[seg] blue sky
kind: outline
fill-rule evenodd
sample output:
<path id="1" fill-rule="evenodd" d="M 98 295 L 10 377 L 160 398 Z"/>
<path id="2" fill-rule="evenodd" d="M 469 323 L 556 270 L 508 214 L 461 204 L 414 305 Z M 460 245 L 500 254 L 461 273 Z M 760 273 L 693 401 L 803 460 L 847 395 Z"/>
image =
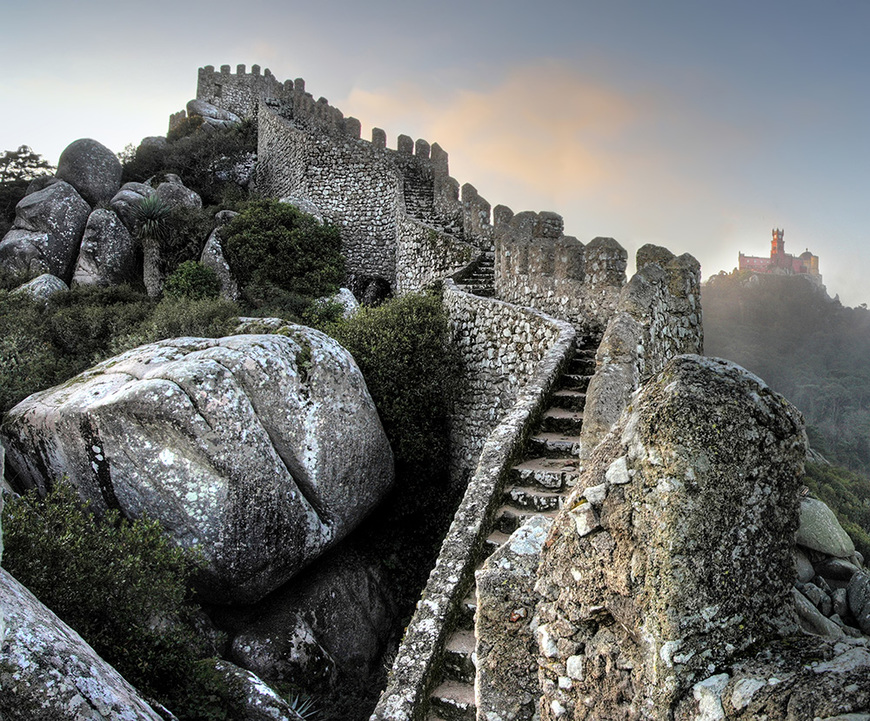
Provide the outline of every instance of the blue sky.
<path id="1" fill-rule="evenodd" d="M 472 182 L 487 199 L 519 210 L 553 210 L 565 216 L 566 230 L 585 242 L 598 235 L 615 237 L 633 254 L 643 243 L 654 242 L 699 258 L 705 276 L 735 267 L 738 251 L 766 255 L 772 227 L 785 228 L 786 251 L 818 253 L 827 288 L 848 304 L 870 303 L 870 287 L 863 278 L 870 265 L 870 138 L 870 43 L 870 3 L 855 0 L 726 2 L 650 0 L 591 2 L 444 0 L 438 3 L 322 0 L 317 4 L 267 0 L 137 4 L 43 0 L 0 10 L 2 25 L 28 31 L 8 32 L 0 53 L 6 71 L 0 79 L 0 143 L 5 150 L 25 143 L 55 162 L 64 146 L 80 137 L 94 137 L 116 151 L 145 136 L 165 133 L 168 116 L 195 95 L 197 67 L 259 63 L 281 78 L 305 77 L 308 90 L 362 120 L 365 134 L 373 125 L 386 129 L 390 145 L 400 132 L 441 144 L 450 154 L 451 172 L 461 182 Z"/>

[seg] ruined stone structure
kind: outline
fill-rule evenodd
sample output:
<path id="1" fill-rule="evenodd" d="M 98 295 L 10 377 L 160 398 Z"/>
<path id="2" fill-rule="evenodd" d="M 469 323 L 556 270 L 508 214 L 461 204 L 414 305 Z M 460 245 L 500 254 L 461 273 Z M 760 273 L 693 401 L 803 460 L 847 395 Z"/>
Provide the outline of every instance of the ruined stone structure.
<path id="1" fill-rule="evenodd" d="M 360 139 L 360 122 L 308 93 L 302 80 L 280 82 L 267 70 L 208 66 L 199 70 L 197 99 L 258 122 L 257 182 L 259 192 L 303 204 L 340 228 L 351 277 L 379 279 L 399 294 L 441 283 L 453 343 L 460 353 L 465 391 L 453 412 L 452 477 L 467 488 L 396 657 L 373 718 L 377 721 L 564 718 L 747 718 L 756 708 L 770 714 L 785 702 L 770 667 L 794 674 L 787 654 L 775 646 L 798 628 L 789 593 L 803 433 L 799 415 L 765 387 L 730 366 L 679 355 L 702 352 L 699 265 L 692 257 L 649 245 L 638 251 L 636 275 L 626 283 L 626 251 L 612 238 L 584 241 L 565 235 L 561 216 L 491 207 L 470 184 L 461 186 L 449 174 L 448 155 L 439 145 L 401 135 L 390 149 L 383 130 L 374 129 L 370 140 Z M 857 677 L 870 665 L 870 653 L 858 642 L 837 648 L 825 641 L 801 646 L 802 659 L 815 649 L 825 664 L 814 670 L 817 690 L 837 688 L 837 674 L 851 682 L 846 713 L 867 702 L 867 683 Z M 738 456 L 718 424 L 708 389 L 721 401 L 727 421 L 765 451 L 764 465 L 749 452 Z M 756 641 L 767 643 L 774 662 L 738 655 Z M 764 609 L 738 609 L 740 594 L 756 594 Z M 741 485 L 732 488 L 721 479 L 742 467 Z M 704 569 L 715 569 L 725 576 L 724 587 Z M 815 704 L 812 710 L 830 716 L 829 705 Z"/>
<path id="2" fill-rule="evenodd" d="M 823 283 L 819 270 L 819 257 L 811 253 L 807 250 L 799 256 L 785 253 L 784 230 L 780 229 L 772 229 L 772 235 L 770 257 L 768 258 L 744 255 L 741 251 L 738 258 L 738 269 L 767 274 L 794 275 L 805 275 L 819 284 Z"/>

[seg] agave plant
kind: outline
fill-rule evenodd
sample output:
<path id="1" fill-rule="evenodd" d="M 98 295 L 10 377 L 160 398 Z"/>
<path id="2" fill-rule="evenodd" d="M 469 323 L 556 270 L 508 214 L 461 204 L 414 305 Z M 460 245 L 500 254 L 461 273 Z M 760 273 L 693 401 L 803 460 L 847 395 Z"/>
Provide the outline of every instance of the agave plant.
<path id="1" fill-rule="evenodd" d="M 311 698 L 306 696 L 297 695 L 288 700 L 291 712 L 301 721 L 305 721 L 316 718 L 317 710 L 314 706 Z"/>
<path id="2" fill-rule="evenodd" d="M 158 197 L 153 195 L 142 199 L 134 209 L 137 226 L 136 234 L 142 244 L 143 252 L 143 280 L 149 297 L 158 297 L 162 290 L 163 281 L 160 246 L 168 238 L 169 232 L 168 218 L 172 208 Z"/>

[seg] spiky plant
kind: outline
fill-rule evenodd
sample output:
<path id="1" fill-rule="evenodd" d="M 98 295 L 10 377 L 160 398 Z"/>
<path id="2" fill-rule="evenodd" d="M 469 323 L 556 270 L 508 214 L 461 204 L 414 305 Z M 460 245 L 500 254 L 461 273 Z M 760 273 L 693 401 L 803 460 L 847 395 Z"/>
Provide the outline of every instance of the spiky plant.
<path id="1" fill-rule="evenodd" d="M 149 297 L 158 297 L 162 290 L 163 281 L 160 246 L 167 240 L 169 233 L 168 218 L 172 208 L 155 194 L 142 199 L 134 209 L 137 227 L 136 234 L 142 244 L 143 252 L 143 280 Z"/>
<path id="2" fill-rule="evenodd" d="M 305 696 L 297 695 L 287 700 L 291 711 L 299 721 L 305 721 L 316 718 L 318 712 L 313 703 L 312 698 Z"/>

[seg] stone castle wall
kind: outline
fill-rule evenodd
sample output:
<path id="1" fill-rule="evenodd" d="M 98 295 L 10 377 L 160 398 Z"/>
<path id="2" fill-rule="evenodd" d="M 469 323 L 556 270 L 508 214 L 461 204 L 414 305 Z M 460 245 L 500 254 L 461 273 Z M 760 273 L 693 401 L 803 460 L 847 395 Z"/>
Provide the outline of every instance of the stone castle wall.
<path id="1" fill-rule="evenodd" d="M 399 135 L 395 149 L 386 147 L 385 132 L 374 128 L 371 140 L 360 139 L 360 122 L 306 92 L 302 80 L 280 84 L 270 75 L 217 73 L 207 68 L 200 72 L 200 98 L 244 116 L 256 114 L 259 131 L 257 186 L 262 193 L 279 197 L 291 196 L 314 203 L 326 220 L 340 226 L 350 273 L 385 277 L 399 294 L 445 279 L 443 301 L 449 317 L 451 339 L 461 358 L 464 390 L 453 409 L 451 435 L 451 475 L 456 483 L 467 482 L 465 495 L 396 658 L 390 678 L 373 719 L 408 719 L 418 717 L 427 704 L 428 689 L 454 615 L 473 578 L 474 563 L 498 505 L 511 460 L 529 434 L 579 335 L 606 338 L 597 360 L 606 377 L 617 379 L 593 400 L 593 427 L 610 429 L 630 394 L 674 353 L 700 350 L 699 272 L 696 260 L 648 248 L 639 253 L 639 273 L 625 286 L 626 251 L 612 239 L 596 238 L 586 245 L 563 233 L 563 218 L 553 213 L 514 213 L 504 206 L 493 207 L 470 185 L 461 185 L 449 175 L 447 154 L 436 144 Z M 464 293 L 449 277 L 462 277 L 487 254 L 495 255 L 494 284 L 498 300 Z M 626 337 L 608 329 L 631 325 L 633 348 L 618 346 Z"/>
<path id="2" fill-rule="evenodd" d="M 258 150 L 258 189 L 265 195 L 276 197 L 293 196 L 311 201 L 329 222 L 340 228 L 349 273 L 382 276 L 394 285 L 396 273 L 396 247 L 398 203 L 402 187 L 401 177 L 387 161 L 383 152 L 369 144 L 362 144 L 347 136 L 343 138 L 326 135 L 316 135 L 298 127 L 265 105 L 259 117 Z"/>
<path id="3" fill-rule="evenodd" d="M 250 74 L 240 65 L 234 75 L 226 65 L 218 71 L 211 65 L 199 70 L 197 97 L 243 117 L 256 117 L 259 129 L 257 188 L 264 194 L 279 197 L 292 195 L 313 202 L 328 221 L 341 227 L 350 273 L 383 276 L 399 293 L 415 289 L 462 268 L 477 251 L 492 251 L 494 239 L 490 205 L 469 183 L 462 186 L 449 175 L 448 154 L 437 144 L 399 134 L 395 148 L 387 148 L 384 130 L 373 128 L 371 140 L 361 139 L 359 120 L 346 116 L 322 97 L 316 100 L 305 89 L 304 80 L 280 82 L 268 71 L 254 65 Z"/>
<path id="4" fill-rule="evenodd" d="M 600 335 L 614 310 L 621 290 L 625 283 L 626 252 L 614 239 L 597 237 L 585 245 L 573 237 L 563 235 L 563 217 L 551 212 L 525 212 L 514 215 L 505 205 L 495 208 L 495 286 L 498 297 L 513 302 L 531 306 Z"/>
<path id="5" fill-rule="evenodd" d="M 668 360 L 679 354 L 704 352 L 701 308 L 700 265 L 691 255 L 674 256 L 668 249 L 646 244 L 637 253 L 637 271 L 619 295 L 615 312 L 608 323 L 596 356 L 597 368 L 588 388 L 581 444 L 585 453 L 590 453 L 618 419 L 634 391 L 663 368 Z"/>
<path id="6" fill-rule="evenodd" d="M 464 419 L 452 430 L 462 449 L 455 460 L 473 472 L 411 622 L 407 627 L 387 682 L 372 717 L 372 721 L 407 721 L 423 718 L 438 660 L 447 637 L 454 626 L 457 609 L 473 583 L 476 563 L 500 502 L 505 480 L 516 453 L 537 422 L 555 382 L 571 355 L 576 334 L 573 326 L 532 310 L 468 294 L 447 280 L 443 297 L 454 335 L 464 336 L 461 346 L 466 386 L 472 389 L 468 403 L 458 415 Z M 489 381 L 503 384 L 496 404 L 487 397 L 484 386 Z M 527 340 L 521 345 L 512 341 L 507 328 L 518 327 Z M 457 438 L 460 433 L 468 434 L 466 438 Z"/>
<path id="7" fill-rule="evenodd" d="M 478 296 L 458 290 L 449 283 L 444 296 L 444 304 L 448 314 L 452 345 L 459 351 L 463 367 L 463 392 L 453 412 L 454 421 L 451 431 L 452 464 L 455 475 L 466 476 L 474 470 L 486 439 L 513 405 L 520 391 L 536 373 L 542 360 L 559 339 L 569 333 L 569 326 L 534 309 Z"/>

